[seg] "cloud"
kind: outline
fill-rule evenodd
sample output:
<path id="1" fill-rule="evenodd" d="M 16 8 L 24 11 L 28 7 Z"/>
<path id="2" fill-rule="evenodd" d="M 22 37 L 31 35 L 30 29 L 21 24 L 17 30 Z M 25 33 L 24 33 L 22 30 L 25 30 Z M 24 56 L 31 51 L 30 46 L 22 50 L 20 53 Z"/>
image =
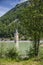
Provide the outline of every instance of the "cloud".
<path id="1" fill-rule="evenodd" d="M 9 4 L 13 7 L 16 6 L 17 3 L 13 2 L 12 2 Z"/>
<path id="2" fill-rule="evenodd" d="M 10 5 L 14 7 L 15 5 L 21 3 L 25 1 L 28 1 L 26 0 L 15 0 L 15 2 L 10 2 Z"/>
<path id="3" fill-rule="evenodd" d="M 16 5 L 25 1 L 28 1 L 26 0 L 0 0 L 0 17 L 3 15 L 12 8 Z"/>
<path id="4" fill-rule="evenodd" d="M 28 0 L 20 0 L 20 2 L 23 2 Z"/>
<path id="5" fill-rule="evenodd" d="M 6 12 L 10 9 L 2 6 L 0 6 L 0 16 L 4 15 L 5 13 Z"/>

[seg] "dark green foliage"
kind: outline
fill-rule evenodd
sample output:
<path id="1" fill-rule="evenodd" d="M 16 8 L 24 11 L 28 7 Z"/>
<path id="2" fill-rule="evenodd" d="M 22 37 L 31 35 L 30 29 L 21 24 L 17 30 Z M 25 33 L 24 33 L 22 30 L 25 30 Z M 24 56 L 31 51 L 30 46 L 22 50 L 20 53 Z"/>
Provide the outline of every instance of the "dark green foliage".
<path id="1" fill-rule="evenodd" d="M 12 48 L 8 50 L 6 54 L 5 54 L 7 58 L 16 59 L 18 57 L 18 53 L 16 49 Z"/>
<path id="2" fill-rule="evenodd" d="M 24 8 L 22 13 L 19 13 L 19 17 L 18 17 L 20 21 L 23 21 L 19 23 L 21 23 L 24 30 L 27 30 L 25 31 L 26 35 L 30 36 L 34 42 L 33 46 L 34 44 L 34 48 L 35 56 L 38 56 L 39 49 L 39 45 L 41 37 L 41 36 L 43 33 L 43 11 L 42 13 L 43 9 L 43 1 L 41 0 L 30 0 L 30 5 L 26 8 Z M 27 34 L 27 32 L 28 32 L 28 33 Z"/>

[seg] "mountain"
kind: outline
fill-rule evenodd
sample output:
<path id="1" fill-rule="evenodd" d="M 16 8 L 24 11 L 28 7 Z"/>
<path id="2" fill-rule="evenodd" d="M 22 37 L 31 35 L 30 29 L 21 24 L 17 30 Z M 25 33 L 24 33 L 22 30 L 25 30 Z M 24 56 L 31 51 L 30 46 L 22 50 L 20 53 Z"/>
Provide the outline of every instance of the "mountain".
<path id="1" fill-rule="evenodd" d="M 29 6 L 29 2 L 27 1 L 19 4 L 18 4 L 13 8 L 1 17 L 0 18 L 0 38 L 14 37 L 14 34 L 17 27 L 17 25 L 15 25 L 14 20 L 16 19 L 17 21 L 18 15 L 22 13 L 24 8 L 27 8 Z M 20 25 L 19 30 L 19 36 L 22 37 L 24 33 L 25 32 L 21 32 L 25 30 L 21 30 L 23 29 Z M 17 24 L 19 24 L 18 22 Z M 16 27 L 15 28 L 15 26 L 16 26 Z M 12 39 L 13 38 L 11 38 L 11 39 Z"/>
<path id="2" fill-rule="evenodd" d="M 40 4 L 41 5 L 41 9 L 39 7 L 37 8 L 35 7 L 33 8 L 34 11 L 31 10 L 27 11 L 29 8 L 28 7 L 30 3 L 28 1 L 18 4 L 4 15 L 0 18 L 0 36 L 2 39 L 4 37 L 6 38 L 6 37 L 14 37 L 15 30 L 18 29 L 18 32 L 19 32 L 19 38 L 23 37 L 24 38 L 25 37 L 25 39 L 28 39 L 30 37 L 28 36 L 28 31 L 30 30 L 26 23 L 28 23 L 28 25 L 30 26 L 30 24 L 28 23 L 28 21 L 27 21 L 29 17 L 30 22 L 35 20 L 35 21 L 38 21 L 38 24 L 36 23 L 36 25 L 35 26 L 36 28 L 33 27 L 33 26 L 30 27 L 30 28 L 32 28 L 32 30 L 31 31 L 33 32 L 32 30 L 35 30 L 36 29 L 39 30 L 40 29 L 41 30 L 41 28 L 39 27 L 39 25 L 42 25 L 43 24 L 43 21 L 42 24 L 39 23 L 39 19 L 42 19 L 43 16 L 42 13 L 43 13 L 43 5 L 42 5 L 43 3 L 42 4 Z M 15 19 L 17 20 L 18 18 L 20 19 L 21 18 L 21 21 L 16 23 L 14 22 Z M 26 22 L 25 24 L 23 23 L 23 26 L 22 26 L 22 22 L 24 21 L 25 22 Z M 36 19 L 33 18 L 33 13 L 34 13 L 34 17 L 36 17 Z M 39 15 L 39 9 L 40 9 L 40 13 L 41 15 Z M 36 16 L 38 16 L 39 18 L 38 20 Z M 38 27 L 39 29 L 37 29 L 37 27 L 36 26 L 38 25 Z M 31 14 L 29 12 L 32 11 Z M 36 9 L 38 9 L 37 11 Z M 32 18 L 34 19 L 32 20 Z M 31 25 L 33 25 L 33 23 Z M 35 8 L 35 11 L 34 8 Z M 26 10 L 26 13 L 25 10 Z M 25 24 L 26 24 L 26 27 Z M 43 26 L 40 26 L 43 27 Z M 30 16 L 28 17 L 28 16 Z M 24 19 L 26 19 L 24 20 Z M 26 30 L 26 29 L 28 29 Z M 23 36 L 25 36 L 23 37 Z M 39 5 L 38 5 L 39 6 Z M 31 9 L 31 8 L 30 9 Z M 27 9 L 27 10 L 26 10 Z M 29 15 L 28 15 L 29 14 Z M 32 15 L 31 14 L 32 14 Z M 38 14 L 38 15 L 37 15 Z M 23 18 L 22 18 L 23 17 Z M 31 17 L 32 17 L 32 18 Z M 41 18 L 40 18 L 41 17 Z M 31 18 L 31 19 L 30 19 Z M 23 20 L 22 19 L 23 19 Z M 37 19 L 37 20 L 36 19 Z M 22 21 L 22 22 L 21 21 Z M 20 23 L 21 22 L 21 23 Z M 35 24 L 35 23 L 34 23 Z M 42 29 L 43 29 L 43 28 Z M 14 38 L 13 39 L 14 39 Z"/>
<path id="3" fill-rule="evenodd" d="M 0 20 L 1 22 L 7 25 L 15 20 L 18 16 L 18 14 L 22 12 L 23 8 L 24 8 L 28 7 L 29 3 L 27 0 L 26 2 L 25 2 L 18 4 L 13 8 L 1 17 Z"/>

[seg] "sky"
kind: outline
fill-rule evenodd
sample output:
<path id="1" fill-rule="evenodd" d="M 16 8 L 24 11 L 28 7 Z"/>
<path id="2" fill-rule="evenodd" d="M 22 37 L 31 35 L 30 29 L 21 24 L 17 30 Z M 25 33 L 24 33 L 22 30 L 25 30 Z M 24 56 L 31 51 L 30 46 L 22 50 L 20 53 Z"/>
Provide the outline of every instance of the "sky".
<path id="1" fill-rule="evenodd" d="M 14 7 L 18 4 L 23 2 L 28 0 L 0 0 L 0 18 L 2 16 L 8 11 Z"/>

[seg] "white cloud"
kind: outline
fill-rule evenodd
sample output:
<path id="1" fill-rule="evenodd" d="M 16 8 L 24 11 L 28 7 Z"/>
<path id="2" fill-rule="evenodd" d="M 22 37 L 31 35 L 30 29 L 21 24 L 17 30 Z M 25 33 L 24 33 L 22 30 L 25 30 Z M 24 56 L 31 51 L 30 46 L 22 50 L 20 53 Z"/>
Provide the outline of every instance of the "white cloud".
<path id="1" fill-rule="evenodd" d="M 6 13 L 4 12 L 6 12 L 10 9 L 2 6 L 0 6 L 0 17 Z"/>
<path id="2" fill-rule="evenodd" d="M 12 6 L 13 7 L 18 3 L 13 2 L 9 4 Z"/>
<path id="3" fill-rule="evenodd" d="M 11 9 L 11 8 L 3 6 L 0 6 L 0 17 L 5 14 L 5 13 Z M 28 1 L 26 0 L 20 0 L 17 2 L 13 2 L 10 0 L 10 4 L 8 0 L 7 3 L 9 3 L 11 7 L 14 7 L 16 4 L 21 3 L 25 1 Z"/>
<path id="4" fill-rule="evenodd" d="M 16 2 L 11 2 L 10 5 L 14 7 L 15 5 L 21 3 L 25 1 L 28 1 L 26 0 L 19 0 L 19 1 L 15 3 Z"/>
<path id="5" fill-rule="evenodd" d="M 26 1 L 28 0 L 19 0 L 22 2 Z"/>

